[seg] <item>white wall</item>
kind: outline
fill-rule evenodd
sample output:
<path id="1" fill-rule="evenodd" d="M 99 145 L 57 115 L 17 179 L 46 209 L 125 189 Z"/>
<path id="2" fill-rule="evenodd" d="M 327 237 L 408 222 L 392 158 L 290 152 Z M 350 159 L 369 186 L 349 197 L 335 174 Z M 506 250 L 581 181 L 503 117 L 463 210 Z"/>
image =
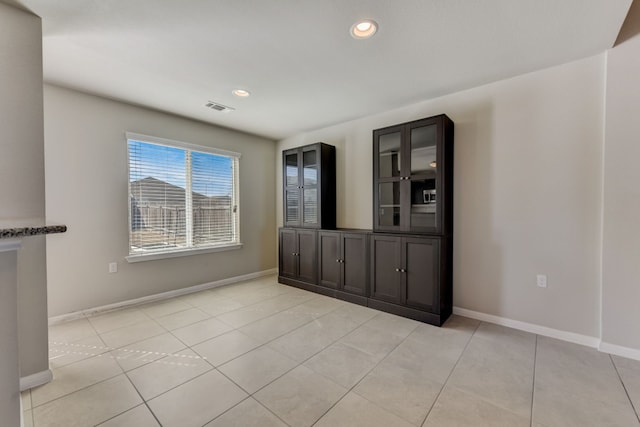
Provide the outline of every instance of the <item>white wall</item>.
<path id="1" fill-rule="evenodd" d="M 43 143 L 42 86 L 42 39 L 40 19 L 33 15 L 0 3 L 0 128 L 2 132 L 0 139 L 0 227 L 43 225 L 45 221 Z M 16 253 L 0 253 L 0 298 L 2 302 L 0 321 L 0 412 L 3 425 L 18 425 L 20 418 L 19 378 L 48 370 L 48 339 L 46 295 L 45 236 L 24 239 L 22 248 Z"/>
<path id="2" fill-rule="evenodd" d="M 275 206 L 274 173 L 275 143 L 269 140 L 162 113 L 45 84 L 44 110 L 45 114 L 46 203 L 48 221 L 67 223 L 68 231 L 62 239 L 50 240 L 47 249 L 49 296 L 49 314 L 53 316 L 190 286 L 275 268 Z M 125 259 L 128 254 L 128 215 L 126 131 L 139 133 L 241 152 L 240 176 L 241 239 L 245 247 L 237 250 L 128 264 Z M 119 272 L 112 275 L 108 273 L 108 262 L 118 262 Z"/>
<path id="3" fill-rule="evenodd" d="M 590 58 L 506 80 L 381 114 L 294 136 L 278 142 L 278 150 L 319 141 L 335 145 L 337 149 L 337 227 L 372 228 L 372 129 L 442 113 L 446 114 L 455 122 L 454 306 L 592 337 L 600 336 L 600 278 L 602 155 L 604 100 L 604 54 Z M 281 160 L 277 158 L 278 224 L 282 224 Z M 548 289 L 536 288 L 535 273 L 548 274 Z"/>
<path id="4" fill-rule="evenodd" d="M 602 337 L 603 343 L 635 350 L 635 357 L 640 357 L 640 127 L 640 5 L 636 0 L 630 11 L 621 36 L 625 40 L 608 52 L 607 65 L 606 124 L 604 162 L 603 295 Z"/>
<path id="5" fill-rule="evenodd" d="M 36 226 L 45 224 L 45 202 L 42 91 L 42 44 L 41 21 L 39 17 L 0 3 L 0 128 L 2 132 L 0 139 L 0 221 L 5 226 L 18 225 Z M 46 237 L 40 236 L 25 238 L 17 260 L 18 292 L 18 325 L 21 377 L 48 370 L 48 348 L 46 272 Z"/>

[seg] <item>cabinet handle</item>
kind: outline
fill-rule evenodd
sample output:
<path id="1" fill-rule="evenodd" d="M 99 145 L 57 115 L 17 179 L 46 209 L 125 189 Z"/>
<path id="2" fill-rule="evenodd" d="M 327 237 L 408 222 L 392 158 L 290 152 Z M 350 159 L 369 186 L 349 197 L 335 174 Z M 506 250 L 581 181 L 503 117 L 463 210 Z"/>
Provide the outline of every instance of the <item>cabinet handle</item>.
<path id="1" fill-rule="evenodd" d="M 406 273 L 406 270 L 404 269 L 400 269 L 400 272 L 405 273 Z"/>
<path id="2" fill-rule="evenodd" d="M 400 272 L 401 270 L 398 268 L 395 269 L 396 272 Z"/>
<path id="3" fill-rule="evenodd" d="M 336 262 L 338 263 L 342 262 L 338 259 L 336 259 Z"/>

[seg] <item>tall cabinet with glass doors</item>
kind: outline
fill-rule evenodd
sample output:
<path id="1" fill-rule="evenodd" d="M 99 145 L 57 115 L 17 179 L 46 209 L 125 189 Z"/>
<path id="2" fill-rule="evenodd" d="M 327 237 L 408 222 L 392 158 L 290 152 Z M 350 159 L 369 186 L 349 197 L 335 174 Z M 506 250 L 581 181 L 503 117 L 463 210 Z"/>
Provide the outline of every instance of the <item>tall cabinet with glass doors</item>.
<path id="1" fill-rule="evenodd" d="M 284 206 L 283 211 L 285 227 L 318 228 L 334 229 L 336 225 L 335 188 L 335 147 L 322 143 L 313 144 L 283 151 L 283 192 Z"/>
<path id="2" fill-rule="evenodd" d="M 279 233 L 279 281 L 312 290 L 317 281 L 317 229 L 336 229 L 336 214 L 335 147 L 322 143 L 316 143 L 283 151 L 283 220 L 284 226 Z"/>
<path id="3" fill-rule="evenodd" d="M 373 135 L 373 232 L 370 241 L 370 269 L 371 285 L 369 306 L 437 324 L 444 322 L 451 312 L 452 300 L 451 271 L 453 220 L 453 123 L 445 114 L 374 130 Z"/>

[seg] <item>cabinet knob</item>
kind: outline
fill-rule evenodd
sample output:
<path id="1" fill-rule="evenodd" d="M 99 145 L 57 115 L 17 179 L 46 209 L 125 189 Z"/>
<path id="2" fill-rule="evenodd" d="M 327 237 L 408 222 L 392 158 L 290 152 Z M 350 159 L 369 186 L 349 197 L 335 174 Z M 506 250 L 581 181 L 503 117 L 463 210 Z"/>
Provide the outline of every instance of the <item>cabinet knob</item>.
<path id="1" fill-rule="evenodd" d="M 337 260 L 336 258 L 336 262 L 339 263 L 342 261 L 338 259 Z"/>
<path id="2" fill-rule="evenodd" d="M 400 272 L 405 273 L 406 273 L 406 270 L 404 269 L 400 269 Z"/>
<path id="3" fill-rule="evenodd" d="M 400 272 L 401 270 L 398 268 L 395 269 L 396 272 Z"/>

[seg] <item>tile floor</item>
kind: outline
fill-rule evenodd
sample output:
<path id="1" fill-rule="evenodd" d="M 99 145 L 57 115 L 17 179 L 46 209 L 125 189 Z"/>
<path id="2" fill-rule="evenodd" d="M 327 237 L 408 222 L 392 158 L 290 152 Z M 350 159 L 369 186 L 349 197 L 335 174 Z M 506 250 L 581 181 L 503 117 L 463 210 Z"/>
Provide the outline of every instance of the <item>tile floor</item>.
<path id="1" fill-rule="evenodd" d="M 50 383 L 22 394 L 26 426 L 153 426 L 178 427 L 267 426 L 384 426 L 509 426 L 562 427 L 579 426 L 640 426 L 640 363 L 602 353 L 596 350 L 499 326 L 455 316 L 439 328 L 278 284 L 275 277 L 268 277 L 61 324 L 50 327 L 50 364 L 55 379 Z"/>

